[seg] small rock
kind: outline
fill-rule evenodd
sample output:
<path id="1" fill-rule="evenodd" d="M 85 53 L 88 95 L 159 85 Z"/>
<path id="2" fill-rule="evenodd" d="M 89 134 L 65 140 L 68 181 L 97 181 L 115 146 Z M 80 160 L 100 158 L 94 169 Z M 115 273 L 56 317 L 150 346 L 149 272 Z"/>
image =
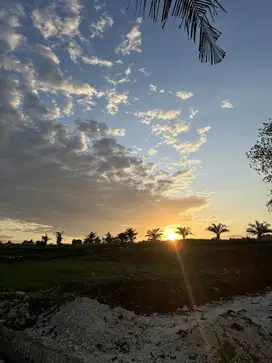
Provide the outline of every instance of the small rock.
<path id="1" fill-rule="evenodd" d="M 233 329 L 239 331 L 244 331 L 244 327 L 239 324 L 235 322 L 231 325 L 232 330 Z"/>

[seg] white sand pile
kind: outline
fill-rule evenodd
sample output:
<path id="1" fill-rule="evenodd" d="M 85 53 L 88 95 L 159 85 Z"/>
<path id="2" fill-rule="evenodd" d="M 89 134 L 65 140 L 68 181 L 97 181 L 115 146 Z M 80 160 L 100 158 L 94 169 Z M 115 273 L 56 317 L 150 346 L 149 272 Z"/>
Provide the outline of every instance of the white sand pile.
<path id="1" fill-rule="evenodd" d="M 149 317 L 139 316 L 129 311 L 119 308 L 111 309 L 108 305 L 103 305 L 94 300 L 86 298 L 79 298 L 64 306 L 56 313 L 42 322 L 42 318 L 35 329 L 29 330 L 28 334 L 43 337 L 45 343 L 51 346 L 60 348 L 63 352 L 76 355 L 86 362 L 98 363 L 115 362 L 131 362 L 158 363 L 162 362 L 197 363 L 208 363 L 219 362 L 218 349 L 214 332 L 217 332 L 222 340 L 227 338 L 233 344 L 240 355 L 239 362 L 249 362 L 272 363 L 272 293 L 264 295 L 253 297 L 243 297 L 221 304 L 208 304 L 198 309 L 194 312 L 184 312 L 180 315 L 159 315 L 155 314 Z"/>

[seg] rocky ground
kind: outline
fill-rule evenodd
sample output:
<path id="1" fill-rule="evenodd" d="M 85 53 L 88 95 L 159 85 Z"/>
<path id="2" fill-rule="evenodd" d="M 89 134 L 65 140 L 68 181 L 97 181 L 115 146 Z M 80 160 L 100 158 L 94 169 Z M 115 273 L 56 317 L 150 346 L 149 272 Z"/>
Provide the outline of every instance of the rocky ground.
<path id="1" fill-rule="evenodd" d="M 166 314 L 137 315 L 130 311 L 117 306 L 113 308 L 86 297 L 74 299 L 62 305 L 56 303 L 51 298 L 29 295 L 20 291 L 12 293 L 4 292 L 0 293 L 0 315 L 1 323 L 13 329 L 25 330 L 28 335 L 39 338 L 50 347 L 57 348 L 70 356 L 74 355 L 81 358 L 83 362 L 102 363 L 114 362 L 119 363 L 135 362 L 156 363 L 184 362 L 189 363 L 227 363 L 231 362 L 262 363 L 272 363 L 272 292 L 255 296 L 244 296 L 223 302 L 212 303 L 190 309 L 185 306 L 174 313 Z"/>
<path id="2" fill-rule="evenodd" d="M 81 358 L 85 362 L 100 363 L 114 362 L 118 363 L 139 362 L 149 363 L 172 362 L 202 363 L 225 362 L 271 363 L 272 355 L 272 293 L 253 297 L 246 296 L 238 298 L 228 302 L 205 305 L 193 311 L 189 311 L 185 308 L 174 314 L 154 314 L 150 316 L 135 315 L 134 313 L 119 307 L 113 309 L 94 300 L 87 298 L 78 298 L 63 306 L 54 313 L 50 315 L 40 317 L 36 326 L 28 330 L 28 334 L 41 337 L 48 346 L 60 348 L 64 352 Z"/>

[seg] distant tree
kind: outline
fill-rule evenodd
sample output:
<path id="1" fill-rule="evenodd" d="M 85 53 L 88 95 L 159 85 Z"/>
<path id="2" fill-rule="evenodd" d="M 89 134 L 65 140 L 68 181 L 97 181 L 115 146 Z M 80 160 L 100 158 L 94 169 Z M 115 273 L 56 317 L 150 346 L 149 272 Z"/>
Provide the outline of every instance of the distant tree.
<path id="1" fill-rule="evenodd" d="M 134 243 L 136 239 L 137 234 L 138 234 L 135 229 L 131 228 L 127 228 L 129 229 L 126 229 L 125 233 L 126 233 L 129 239 L 130 244 L 131 243 Z"/>
<path id="2" fill-rule="evenodd" d="M 86 237 L 83 242 L 85 243 L 83 244 L 95 244 L 95 239 L 96 241 L 97 236 L 95 232 L 90 232 Z"/>
<path id="3" fill-rule="evenodd" d="M 256 220 L 255 223 L 256 224 L 248 224 L 248 227 L 246 231 L 249 235 L 253 235 L 256 236 L 257 239 L 260 239 L 267 234 L 272 232 L 272 231 L 270 228 L 270 224 L 269 224 L 265 222 L 260 222 Z"/>
<path id="4" fill-rule="evenodd" d="M 188 235 L 192 234 L 191 229 L 190 227 L 177 227 L 176 231 L 174 232 L 182 236 L 183 238 L 184 241 Z"/>
<path id="5" fill-rule="evenodd" d="M 127 244 L 130 240 L 128 235 L 126 234 L 128 233 L 122 232 L 118 234 L 117 237 L 117 238 L 121 244 Z"/>
<path id="6" fill-rule="evenodd" d="M 246 153 L 249 160 L 250 167 L 257 171 L 257 173 L 263 177 L 263 181 L 268 183 L 272 183 L 272 118 L 269 118 L 268 122 L 263 122 L 263 128 L 259 129 L 258 139 L 255 145 L 253 145 L 249 152 Z M 272 210 L 272 199 L 270 199 L 267 204 L 268 208 Z M 270 192 L 272 195 L 272 190 Z"/>
<path id="7" fill-rule="evenodd" d="M 160 241 L 163 236 L 163 233 L 161 229 L 160 228 L 156 228 L 156 229 L 147 230 L 146 236 L 148 239 L 148 241 L 155 242 Z"/>
<path id="8" fill-rule="evenodd" d="M 222 233 L 228 232 L 230 231 L 226 225 L 221 223 L 220 223 L 216 225 L 214 223 L 207 227 L 207 230 L 216 234 L 216 239 L 219 240 L 221 236 Z"/>
<path id="9" fill-rule="evenodd" d="M 94 240 L 94 244 L 96 244 L 97 245 L 102 243 L 101 239 L 98 235 Z"/>
<path id="10" fill-rule="evenodd" d="M 111 233 L 108 232 L 103 239 L 104 241 L 104 243 L 109 244 L 113 244 L 114 242 L 114 238 L 111 234 Z"/>
<path id="11" fill-rule="evenodd" d="M 80 239 L 73 239 L 72 241 L 72 245 L 82 245 L 82 240 Z"/>
<path id="12" fill-rule="evenodd" d="M 59 245 L 60 245 L 63 239 L 62 234 L 63 236 L 64 231 L 60 232 L 56 232 L 56 244 Z"/>
<path id="13" fill-rule="evenodd" d="M 41 237 L 42 241 L 44 241 L 46 245 L 47 245 L 47 244 L 50 239 L 46 233 L 45 235 Z"/>
<path id="14" fill-rule="evenodd" d="M 218 15 L 218 9 L 225 11 L 224 9 L 217 0 L 140 0 L 134 0 L 138 12 L 142 17 L 147 12 L 154 22 L 161 21 L 163 29 L 171 16 L 177 19 L 180 28 L 183 26 L 188 38 L 196 42 L 197 34 L 199 32 L 198 36 L 199 40 L 198 49 L 200 62 L 208 62 L 211 64 L 215 64 L 221 61 L 225 57 L 225 52 L 218 46 L 217 41 L 219 38 L 221 33 L 211 25 L 211 21 L 214 21 L 214 15 Z"/>
<path id="15" fill-rule="evenodd" d="M 33 245 L 33 243 L 34 245 L 33 240 L 24 240 L 22 243 L 22 245 Z"/>

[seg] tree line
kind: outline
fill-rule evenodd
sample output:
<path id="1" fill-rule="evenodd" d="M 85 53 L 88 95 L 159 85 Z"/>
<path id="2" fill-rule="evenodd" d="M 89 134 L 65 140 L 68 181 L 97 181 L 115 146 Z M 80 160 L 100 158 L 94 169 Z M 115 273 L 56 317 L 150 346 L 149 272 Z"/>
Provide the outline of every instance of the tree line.
<path id="1" fill-rule="evenodd" d="M 127 228 L 125 231 L 120 233 L 115 236 L 109 232 L 100 238 L 96 232 L 91 232 L 83 239 L 72 239 L 72 245 L 83 245 L 81 244 L 92 245 L 108 244 L 113 245 L 125 245 L 135 243 L 138 233 L 135 228 Z M 246 231 L 247 235 L 254 237 L 259 240 L 263 238 L 266 234 L 272 233 L 272 229 L 270 229 L 270 224 L 256 220 L 255 223 L 249 223 Z M 219 223 L 217 224 L 213 223 L 205 229 L 215 235 L 214 239 L 220 240 L 223 233 L 230 232 L 230 230 L 225 224 Z M 162 228 L 148 229 L 145 236 L 147 242 L 161 242 L 165 237 Z M 186 226 L 178 226 L 174 232 L 184 241 L 188 236 L 193 235 L 191 228 Z M 51 239 L 46 233 L 45 235 L 41 236 L 41 240 L 35 242 L 32 240 L 26 240 L 21 243 L 24 245 L 29 245 L 46 246 Z M 60 232 L 56 232 L 56 245 L 60 246 L 62 243 L 64 231 Z"/>

